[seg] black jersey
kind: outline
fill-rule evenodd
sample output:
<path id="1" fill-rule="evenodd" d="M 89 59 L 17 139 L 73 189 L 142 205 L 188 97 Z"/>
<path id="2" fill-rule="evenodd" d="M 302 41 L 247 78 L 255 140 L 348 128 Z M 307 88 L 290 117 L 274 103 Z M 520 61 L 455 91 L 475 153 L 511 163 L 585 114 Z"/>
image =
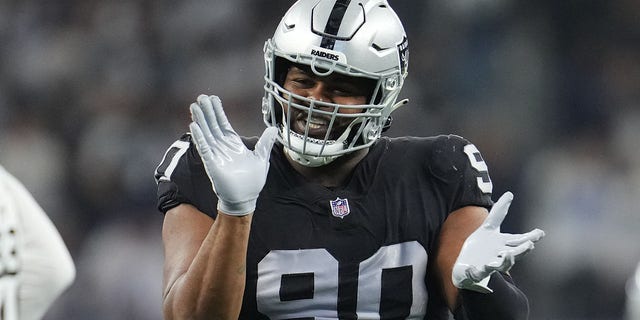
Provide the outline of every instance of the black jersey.
<path id="1" fill-rule="evenodd" d="M 328 188 L 308 181 L 294 170 L 286 158 L 281 145 L 276 144 L 271 153 L 269 171 L 265 186 L 259 196 L 253 219 L 247 258 L 247 281 L 240 319 L 448 319 L 448 312 L 438 285 L 433 281 L 430 263 L 439 231 L 444 221 L 453 210 L 469 205 L 491 207 L 491 184 L 486 165 L 476 147 L 461 137 L 451 135 L 426 138 L 382 138 L 372 146 L 368 154 L 357 166 L 344 187 Z M 164 212 L 181 203 L 190 203 L 212 217 L 216 216 L 216 196 L 195 147 L 186 134 L 170 147 L 156 172 L 158 184 L 159 209 Z M 258 139 L 248 139 L 244 141 L 251 149 Z"/>

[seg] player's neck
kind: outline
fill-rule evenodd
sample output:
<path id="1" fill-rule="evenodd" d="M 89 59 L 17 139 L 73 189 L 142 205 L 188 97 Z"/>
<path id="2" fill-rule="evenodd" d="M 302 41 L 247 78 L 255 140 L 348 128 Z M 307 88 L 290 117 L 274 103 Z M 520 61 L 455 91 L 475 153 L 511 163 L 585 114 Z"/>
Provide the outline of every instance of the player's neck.
<path id="1" fill-rule="evenodd" d="M 318 167 L 307 167 L 302 165 L 286 156 L 287 159 L 294 169 L 308 180 L 312 182 L 317 183 L 326 187 L 339 187 L 346 184 L 356 166 L 368 153 L 368 149 L 361 149 L 337 158 L 337 159 L 326 165 Z"/>

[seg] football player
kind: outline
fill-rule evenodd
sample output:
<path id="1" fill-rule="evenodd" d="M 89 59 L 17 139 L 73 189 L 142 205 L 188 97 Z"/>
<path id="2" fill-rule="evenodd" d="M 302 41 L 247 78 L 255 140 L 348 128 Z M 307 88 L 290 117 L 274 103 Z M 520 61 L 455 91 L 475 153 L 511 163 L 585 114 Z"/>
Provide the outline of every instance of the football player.
<path id="1" fill-rule="evenodd" d="M 19 181 L 0 166 L 0 320 L 34 320 L 41 319 L 51 305 L 65 289 L 69 287 L 75 277 L 75 268 L 70 255 L 62 239 L 56 229 L 43 210 Z"/>
<path id="2" fill-rule="evenodd" d="M 528 299 L 514 284 L 507 273 L 518 258 L 531 250 L 544 233 L 538 229 L 522 234 L 504 234 L 499 231 L 513 196 L 508 192 L 495 203 L 491 199 L 492 185 L 487 166 L 475 145 L 458 136 L 388 138 L 381 135 L 391 124 L 391 112 L 408 102 L 397 99 L 408 71 L 408 41 L 401 22 L 386 0 L 298 0 L 285 14 L 272 37 L 264 45 L 265 81 L 262 111 L 267 128 L 259 139 L 240 137 L 227 120 L 219 97 L 202 95 L 190 107 L 193 121 L 189 132 L 169 147 L 155 173 L 158 184 L 159 209 L 165 213 L 162 233 L 165 253 L 163 306 L 166 319 L 448 319 L 451 312 L 458 319 L 527 319 Z"/>

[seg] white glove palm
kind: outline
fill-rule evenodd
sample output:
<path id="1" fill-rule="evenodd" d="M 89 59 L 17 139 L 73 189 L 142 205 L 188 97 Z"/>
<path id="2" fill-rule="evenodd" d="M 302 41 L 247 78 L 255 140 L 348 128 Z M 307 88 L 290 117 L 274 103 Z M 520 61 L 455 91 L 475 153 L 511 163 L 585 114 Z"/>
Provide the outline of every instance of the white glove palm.
<path id="1" fill-rule="evenodd" d="M 514 265 L 516 260 L 534 248 L 534 243 L 544 237 L 544 231 L 537 229 L 524 234 L 508 234 L 500 232 L 500 226 L 504 219 L 513 198 L 513 193 L 507 192 L 496 202 L 482 225 L 467 238 L 463 245 L 453 268 L 452 279 L 454 284 L 457 288 L 471 290 L 484 293 L 493 292 L 488 286 L 489 277 L 494 271 L 507 272 Z"/>
<path id="2" fill-rule="evenodd" d="M 216 96 L 200 95 L 195 103 L 190 106 L 193 121 L 189 126 L 195 144 L 204 164 L 205 169 L 212 183 L 212 187 L 218 198 L 218 210 L 226 214 L 241 216 L 254 212 L 258 196 L 265 184 L 269 166 L 269 156 L 278 132 L 276 128 L 266 128 L 256 145 L 254 151 L 247 149 L 240 137 L 232 128 L 223 110 L 221 100 Z"/>

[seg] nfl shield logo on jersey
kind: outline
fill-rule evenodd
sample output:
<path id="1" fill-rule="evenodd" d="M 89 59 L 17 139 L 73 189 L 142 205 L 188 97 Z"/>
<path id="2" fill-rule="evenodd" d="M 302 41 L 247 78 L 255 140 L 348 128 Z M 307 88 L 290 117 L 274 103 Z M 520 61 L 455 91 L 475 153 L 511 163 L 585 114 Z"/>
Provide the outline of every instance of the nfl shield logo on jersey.
<path id="1" fill-rule="evenodd" d="M 332 212 L 332 215 L 337 217 L 342 218 L 350 213 L 350 209 L 349 207 L 348 200 L 337 197 L 335 200 L 331 200 L 330 203 L 331 208 Z"/>

